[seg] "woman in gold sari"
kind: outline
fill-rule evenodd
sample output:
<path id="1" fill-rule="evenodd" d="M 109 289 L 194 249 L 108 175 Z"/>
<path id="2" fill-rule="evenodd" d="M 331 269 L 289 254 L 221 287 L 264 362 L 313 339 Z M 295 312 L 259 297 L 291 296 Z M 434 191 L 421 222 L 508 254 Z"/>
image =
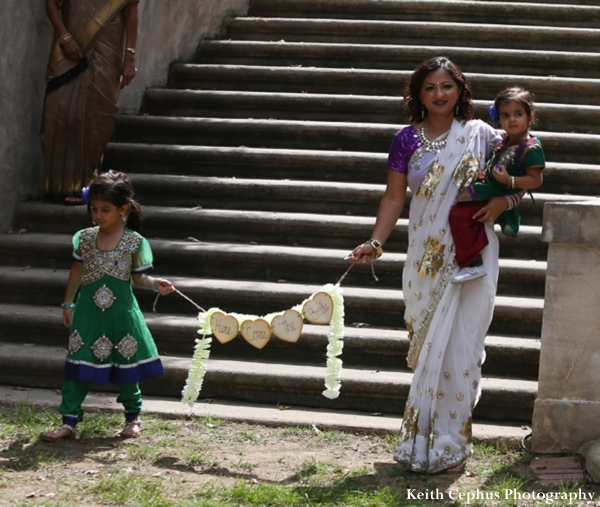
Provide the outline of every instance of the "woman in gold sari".
<path id="1" fill-rule="evenodd" d="M 42 139 L 45 159 L 44 188 L 46 196 L 52 198 L 65 198 L 66 205 L 83 203 L 79 193 L 98 169 L 105 149 L 113 130 L 120 90 L 131 82 L 135 75 L 135 52 L 138 19 L 137 14 L 138 0 L 46 0 L 47 13 L 55 31 L 46 74 L 47 85 L 42 124 Z"/>
<path id="2" fill-rule="evenodd" d="M 461 285 L 449 283 L 456 268 L 454 241 L 448 224 L 449 212 L 456 202 L 457 195 L 479 175 L 491 153 L 501 139 L 492 127 L 479 120 L 474 120 L 472 96 L 467 80 L 458 67 L 445 57 L 436 57 L 426 61 L 414 72 L 405 91 L 405 99 L 411 124 L 397 133 L 392 144 L 387 166 L 387 184 L 371 239 L 353 250 L 349 258 L 361 263 L 370 262 L 379 256 L 403 209 L 408 188 L 411 192 L 409 219 L 407 258 L 403 272 L 403 293 L 405 301 L 405 323 L 411 343 L 407 361 L 414 374 L 405 409 L 400 436 L 393 458 L 412 471 L 434 473 L 461 473 L 466 459 L 472 452 L 472 412 L 481 394 L 481 367 L 485 358 L 484 341 L 492 316 L 498 276 L 498 240 L 493 228 L 494 222 L 510 205 L 504 197 L 493 197 L 472 219 L 485 222 L 488 245 L 482 252 L 485 265 L 490 267 L 487 276 Z"/>

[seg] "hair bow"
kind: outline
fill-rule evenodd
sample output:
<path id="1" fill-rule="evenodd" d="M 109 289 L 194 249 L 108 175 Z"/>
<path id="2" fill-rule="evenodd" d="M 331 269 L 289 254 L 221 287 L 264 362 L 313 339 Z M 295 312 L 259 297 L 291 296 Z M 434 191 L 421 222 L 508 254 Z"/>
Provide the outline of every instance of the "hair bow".
<path id="1" fill-rule="evenodd" d="M 89 187 L 83 187 L 81 191 L 81 195 L 85 203 L 88 205 L 90 204 L 90 200 L 89 195 L 90 190 Z"/>
<path id="2" fill-rule="evenodd" d="M 494 122 L 498 122 L 499 118 L 498 111 L 495 104 L 493 104 L 489 107 L 488 111 L 491 118 Z"/>

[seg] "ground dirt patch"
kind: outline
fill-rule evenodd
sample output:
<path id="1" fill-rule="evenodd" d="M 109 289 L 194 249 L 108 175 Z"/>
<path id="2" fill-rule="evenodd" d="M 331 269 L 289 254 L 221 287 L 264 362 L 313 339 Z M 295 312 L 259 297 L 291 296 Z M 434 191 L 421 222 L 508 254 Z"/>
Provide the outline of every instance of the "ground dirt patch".
<path id="1" fill-rule="evenodd" d="M 121 416 L 99 412 L 88 413 L 77 438 L 52 444 L 40 441 L 39 434 L 60 422 L 54 410 L 22 405 L 0 408 L 0 506 L 132 505 L 141 506 L 261 506 L 379 506 L 412 505 L 417 506 L 480 505 L 600 505 L 600 487 L 586 485 L 566 485 L 549 488 L 541 486 L 529 467 L 530 455 L 517 450 L 478 445 L 463 474 L 451 476 L 407 473 L 393 461 L 391 455 L 397 435 L 356 434 L 312 428 L 277 428 L 206 418 L 173 420 L 146 415 L 144 432 L 139 438 L 126 440 L 115 435 L 123 423 Z"/>

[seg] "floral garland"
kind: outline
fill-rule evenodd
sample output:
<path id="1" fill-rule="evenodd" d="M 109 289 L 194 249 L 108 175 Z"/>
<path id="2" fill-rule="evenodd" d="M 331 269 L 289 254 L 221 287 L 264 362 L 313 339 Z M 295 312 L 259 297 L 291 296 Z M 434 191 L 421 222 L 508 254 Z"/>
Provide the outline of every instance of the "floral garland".
<path id="1" fill-rule="evenodd" d="M 210 346 L 212 339 L 208 337 L 212 332 L 210 326 L 210 320 L 203 322 L 199 315 L 200 330 L 197 332 L 203 337 L 197 339 L 194 353 L 186 384 L 182 392 L 182 402 L 189 407 L 191 412 L 201 389 L 206 370 L 207 361 L 210 354 Z"/>
<path id="2" fill-rule="evenodd" d="M 332 299 L 334 306 L 328 330 L 327 363 L 325 378 L 325 385 L 326 389 L 322 394 L 331 400 L 339 397 L 341 385 L 342 360 L 338 356 L 342 354 L 344 331 L 344 302 L 341 288 L 339 284 L 328 284 L 298 305 L 291 309 L 301 313 L 305 303 L 311 299 L 318 292 L 326 292 Z M 211 316 L 218 311 L 235 317 L 240 325 L 246 320 L 263 319 L 270 325 L 276 316 L 283 315 L 286 311 L 268 314 L 262 317 L 251 315 L 224 312 L 218 308 L 212 308 L 204 312 L 198 314 L 199 329 L 198 333 L 203 337 L 196 340 L 196 346 L 186 384 L 182 392 L 182 402 L 192 409 L 201 389 L 210 352 L 210 344 L 213 340 L 208 337 L 212 332 L 210 324 Z"/>

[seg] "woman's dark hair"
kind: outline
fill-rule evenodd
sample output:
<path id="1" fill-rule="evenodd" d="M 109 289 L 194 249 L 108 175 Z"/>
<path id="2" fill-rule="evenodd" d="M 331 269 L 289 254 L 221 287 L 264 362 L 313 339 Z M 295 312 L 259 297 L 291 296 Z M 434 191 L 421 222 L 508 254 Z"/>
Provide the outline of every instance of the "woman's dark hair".
<path id="1" fill-rule="evenodd" d="M 515 102 L 519 103 L 523 106 L 528 117 L 534 113 L 534 109 L 533 105 L 535 100 L 534 94 L 518 86 L 512 86 L 500 92 L 496 97 L 494 102 L 498 115 L 500 105 L 510 102 Z"/>
<path id="2" fill-rule="evenodd" d="M 126 226 L 135 231 L 140 232 L 141 228 L 141 223 L 143 218 L 140 205 L 137 201 L 133 199 L 134 191 L 129 179 L 124 173 L 109 170 L 108 172 L 103 173 L 96 177 L 90 182 L 89 189 L 89 202 L 93 199 L 98 199 L 110 202 L 119 208 L 125 205 L 129 205 L 129 211 Z"/>
<path id="3" fill-rule="evenodd" d="M 404 92 L 404 101 L 408 111 L 408 115 L 410 123 L 415 123 L 421 120 L 424 107 L 419 97 L 426 78 L 430 73 L 442 69 L 447 71 L 459 88 L 460 92 L 457 104 L 458 106 L 458 113 L 456 117 L 464 121 L 472 120 L 474 113 L 474 109 L 471 89 L 466 78 L 460 69 L 450 60 L 446 57 L 441 56 L 429 59 L 424 62 L 414 71 Z M 425 117 L 428 111 L 425 108 Z"/>

